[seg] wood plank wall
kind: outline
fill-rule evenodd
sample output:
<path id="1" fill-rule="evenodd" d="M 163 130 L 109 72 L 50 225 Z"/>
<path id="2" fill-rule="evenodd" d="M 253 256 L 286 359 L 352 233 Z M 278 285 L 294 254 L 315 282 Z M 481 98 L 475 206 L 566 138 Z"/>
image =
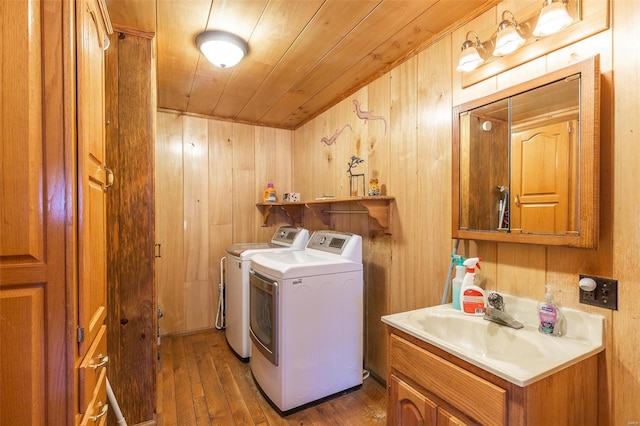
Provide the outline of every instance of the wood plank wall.
<path id="1" fill-rule="evenodd" d="M 266 241 L 270 239 L 276 227 L 287 223 L 285 217 L 272 215 L 267 226 L 263 226 L 262 217 L 254 204 L 261 202 L 262 193 L 268 182 L 274 182 L 280 194 L 291 190 L 291 131 L 257 127 L 171 113 L 159 112 L 157 118 L 156 169 L 156 235 L 161 257 L 157 259 L 157 281 L 158 305 L 164 316 L 159 321 L 161 335 L 190 332 L 214 327 L 218 302 L 220 275 L 220 260 L 225 254 L 225 248 L 232 243 Z"/>
<path id="2" fill-rule="evenodd" d="M 332 225 L 335 229 L 363 233 L 366 298 L 365 364 L 375 376 L 386 377 L 384 330 L 379 321 L 381 315 L 440 303 L 451 251 L 451 107 L 599 53 L 602 75 L 600 230 L 599 248 L 593 250 L 469 241 L 460 242 L 460 252 L 467 256 L 482 255 L 484 288 L 540 300 L 546 283 L 554 284 L 559 305 L 605 315 L 606 321 L 605 339 L 608 348 L 599 361 L 599 424 L 626 424 L 640 419 L 640 404 L 636 404 L 640 388 L 638 334 L 634 331 L 637 318 L 632 295 L 638 288 L 637 270 L 640 262 L 630 254 L 638 250 L 637 226 L 638 197 L 629 196 L 628 185 L 638 181 L 636 162 L 628 161 L 637 150 L 633 135 L 637 133 L 638 63 L 638 50 L 626 50 L 638 32 L 633 19 L 640 14 L 640 4 L 616 0 L 612 2 L 589 2 L 606 11 L 609 3 L 616 14 L 609 19 L 617 26 L 518 66 L 463 90 L 460 75 L 455 70 L 459 49 L 468 30 L 488 28 L 498 21 L 503 8 L 517 9 L 521 3 L 507 0 L 459 28 L 308 123 L 294 131 L 290 164 L 285 155 L 273 159 L 279 167 L 291 167 L 292 180 L 284 186 L 275 180 L 278 191 L 295 190 L 306 200 L 322 195 L 348 196 L 347 164 L 351 155 L 357 155 L 365 160 L 355 171 L 378 179 L 388 195 L 395 196 L 390 233 L 381 232 L 365 216 L 334 216 Z M 247 130 L 247 146 L 233 140 L 234 166 L 245 165 L 236 155 L 247 155 L 246 170 L 233 168 L 233 190 L 242 182 L 247 185 L 246 196 L 254 200 L 243 204 L 234 196 L 231 228 L 253 224 L 252 236 L 267 235 L 276 223 L 269 223 L 270 228 L 261 228 L 254 205 L 268 176 L 252 176 L 251 166 L 262 162 L 255 153 L 258 142 Z M 579 304 L 577 283 L 579 273 L 618 278 L 620 289 L 619 308 L 616 312 Z M 183 117 L 160 113 L 158 136 L 160 145 L 163 134 L 182 135 Z M 353 100 L 359 100 L 362 110 L 386 118 L 386 132 L 382 120 L 358 120 Z M 311 230 L 324 226 L 307 210 L 303 224 Z M 320 141 L 344 128 L 334 144 L 327 146 Z M 227 231 L 216 234 L 217 238 L 237 241 Z M 618 92 L 614 105 L 614 70 Z M 222 254 L 222 244 L 218 244 L 216 255 Z M 210 126 L 223 125 L 211 119 Z M 620 52 L 614 62 L 612 52 Z"/>

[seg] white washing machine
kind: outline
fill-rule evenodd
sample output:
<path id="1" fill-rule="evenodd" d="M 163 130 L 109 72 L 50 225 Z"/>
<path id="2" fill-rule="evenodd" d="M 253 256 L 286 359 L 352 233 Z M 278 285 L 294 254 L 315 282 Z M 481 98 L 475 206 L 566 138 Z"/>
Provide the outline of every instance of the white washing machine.
<path id="1" fill-rule="evenodd" d="M 231 245 L 226 248 L 227 256 L 227 261 L 225 289 L 225 334 L 227 342 L 235 354 L 244 361 L 248 361 L 250 354 L 249 321 L 249 273 L 251 257 L 258 253 L 262 253 L 287 250 L 303 250 L 309 238 L 309 231 L 303 228 L 284 226 L 277 229 L 270 242 L 254 243 L 240 243 Z"/>
<path id="2" fill-rule="evenodd" d="M 329 231 L 316 231 L 309 240 L 304 251 L 277 252 L 255 255 L 252 259 L 250 282 L 250 302 L 251 370 L 258 387 L 275 408 L 283 415 L 362 385 L 363 359 L 363 286 L 362 239 L 359 235 Z"/>

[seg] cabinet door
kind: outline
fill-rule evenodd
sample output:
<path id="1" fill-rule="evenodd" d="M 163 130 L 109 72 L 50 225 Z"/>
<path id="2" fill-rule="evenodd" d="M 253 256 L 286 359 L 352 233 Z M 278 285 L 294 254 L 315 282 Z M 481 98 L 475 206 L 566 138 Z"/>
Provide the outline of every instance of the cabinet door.
<path id="1" fill-rule="evenodd" d="M 80 342 L 78 356 L 83 357 L 106 318 L 106 243 L 105 238 L 106 226 L 105 191 L 108 184 L 108 170 L 105 163 L 104 96 L 104 51 L 107 46 L 108 40 L 99 7 L 96 0 L 83 0 L 77 2 L 77 82 L 78 160 L 78 216 L 79 236 L 78 240 L 79 260 L 79 284 L 78 293 L 79 327 L 84 331 L 84 338 Z"/>
<path id="2" fill-rule="evenodd" d="M 390 375 L 390 392 L 388 416 L 388 425 L 418 426 L 437 425 L 437 405 L 415 389 L 394 375 Z"/>
<path id="3" fill-rule="evenodd" d="M 0 425 L 26 424 L 31 425 L 68 424 L 68 366 L 71 360 L 68 350 L 67 289 L 67 231 L 70 227 L 67 186 L 71 166 L 65 164 L 65 129 L 73 127 L 64 104 L 64 91 L 70 75 L 63 67 L 66 52 L 72 51 L 63 34 L 64 2 L 39 0 L 6 1 L 0 3 L 0 54 L 2 58 L 0 100 Z"/>
<path id="4" fill-rule="evenodd" d="M 438 426 L 467 426 L 471 424 L 464 421 L 455 416 L 443 408 L 438 406 L 437 421 Z"/>

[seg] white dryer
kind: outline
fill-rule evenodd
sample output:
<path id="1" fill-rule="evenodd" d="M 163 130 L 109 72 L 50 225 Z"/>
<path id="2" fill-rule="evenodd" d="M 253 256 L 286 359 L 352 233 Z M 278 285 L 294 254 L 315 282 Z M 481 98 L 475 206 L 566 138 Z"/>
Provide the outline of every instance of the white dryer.
<path id="1" fill-rule="evenodd" d="M 316 231 L 309 240 L 305 251 L 275 252 L 255 255 L 252 259 L 250 282 L 250 330 L 252 354 L 250 361 L 251 370 L 258 387 L 275 408 L 283 415 L 362 385 L 363 351 L 363 286 L 362 241 L 359 235 L 329 231 Z"/>
<path id="2" fill-rule="evenodd" d="M 249 273 L 251 257 L 258 253 L 292 250 L 303 250 L 309 238 L 308 229 L 286 226 L 281 226 L 274 234 L 270 242 L 252 243 L 240 243 L 231 245 L 226 248 L 227 256 L 227 261 L 225 289 L 225 333 L 226 339 L 233 352 L 244 361 L 248 361 L 250 354 L 249 321 Z"/>

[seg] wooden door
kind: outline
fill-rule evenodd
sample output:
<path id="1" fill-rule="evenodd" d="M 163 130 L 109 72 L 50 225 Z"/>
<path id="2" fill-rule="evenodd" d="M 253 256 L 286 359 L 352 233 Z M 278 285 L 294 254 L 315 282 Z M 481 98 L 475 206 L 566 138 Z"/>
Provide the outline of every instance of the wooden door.
<path id="1" fill-rule="evenodd" d="M 388 420 L 387 424 L 392 425 L 417 426 L 435 426 L 437 423 L 437 405 L 415 389 L 394 375 L 390 375 L 390 391 L 388 415 Z"/>
<path id="2" fill-rule="evenodd" d="M 66 155 L 73 146 L 65 136 L 65 128 L 74 128 L 65 105 L 65 88 L 71 75 L 64 66 L 66 52 L 72 51 L 63 36 L 66 7 L 62 1 L 0 1 L 0 50 L 2 58 L 0 101 L 0 425 L 28 425 L 69 424 L 72 417 L 67 408 L 73 395 L 69 384 L 70 362 L 66 309 L 70 304 L 67 277 L 72 277 L 71 268 L 67 269 L 72 238 L 71 232 L 70 182 L 73 165 L 65 167 Z"/>
<path id="3" fill-rule="evenodd" d="M 107 314 L 106 271 L 106 225 L 105 192 L 109 185 L 110 172 L 105 163 L 104 62 L 104 51 L 108 46 L 109 41 L 97 1 L 91 0 L 77 1 L 77 97 L 78 111 L 77 116 L 78 130 L 78 213 L 79 287 L 78 291 L 79 329 L 84 336 L 79 338 L 79 356 L 83 357 L 105 320 Z"/>
<path id="4" fill-rule="evenodd" d="M 510 224 L 511 232 L 561 234 L 568 232 L 571 221 L 569 217 L 570 207 L 569 188 L 575 183 L 572 177 L 570 156 L 573 150 L 576 125 L 575 121 L 566 121 L 518 132 L 512 134 Z"/>
<path id="5" fill-rule="evenodd" d="M 77 186 L 78 190 L 77 213 L 78 238 L 77 242 L 78 260 L 77 306 L 78 310 L 76 366 L 75 377 L 78 385 L 75 418 L 76 423 L 84 424 L 90 421 L 99 424 L 105 421 L 108 410 L 106 398 L 106 378 L 108 366 L 108 335 L 105 331 L 105 322 L 107 315 L 106 237 L 106 191 L 113 183 L 113 175 L 105 163 L 105 67 L 104 52 L 109 46 L 108 33 L 111 29 L 104 0 L 77 0 L 76 5 L 77 96 Z M 98 380 L 90 380 L 87 365 L 100 365 L 100 375 Z M 95 358 L 94 351 L 98 346 L 102 348 Z"/>

